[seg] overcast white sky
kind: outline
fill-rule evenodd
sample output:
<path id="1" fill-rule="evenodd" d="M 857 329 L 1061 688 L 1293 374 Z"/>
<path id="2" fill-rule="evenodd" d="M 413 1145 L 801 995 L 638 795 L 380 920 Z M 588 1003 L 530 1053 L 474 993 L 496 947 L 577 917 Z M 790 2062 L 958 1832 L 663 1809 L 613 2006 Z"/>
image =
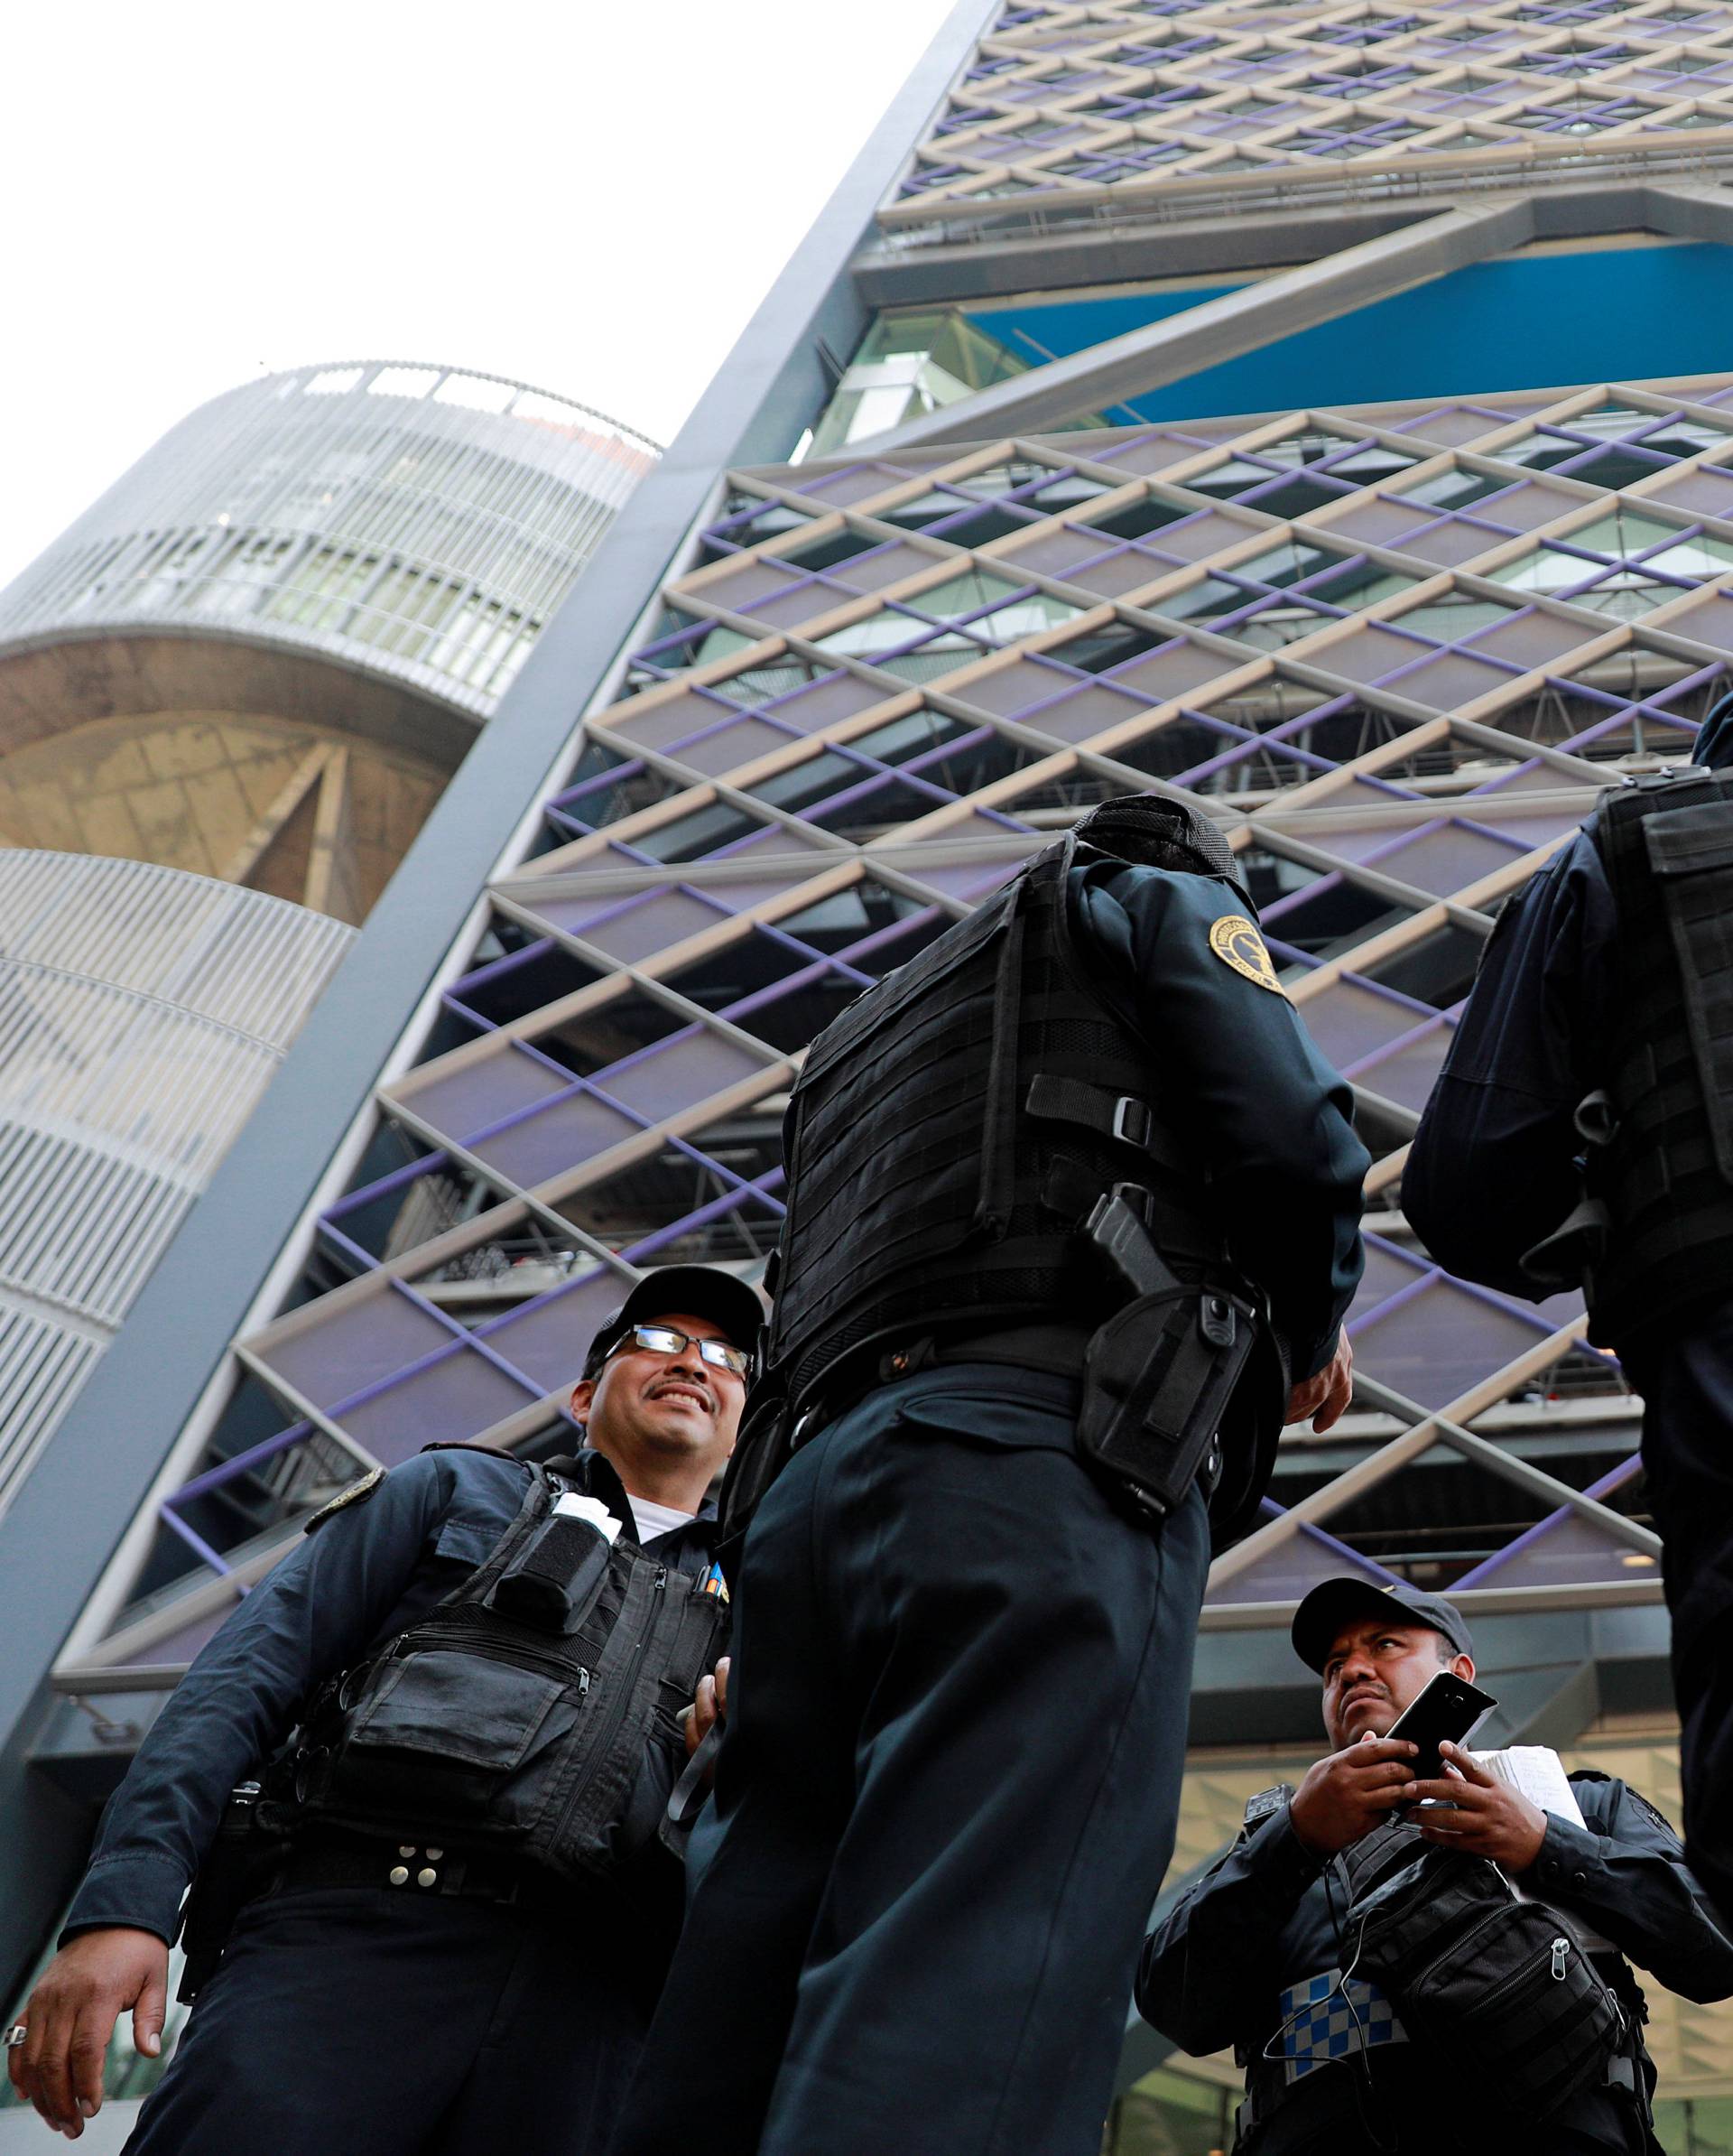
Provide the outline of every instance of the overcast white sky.
<path id="1" fill-rule="evenodd" d="M 386 356 L 464 364 L 566 393 L 668 441 L 945 15 L 949 0 L 311 0 L 260 7 L 232 0 L 96 0 L 94 6 L 15 8 L 7 16 L 7 120 L 0 139 L 7 336 L 0 347 L 0 583 L 5 582 L 183 412 L 236 382 L 310 360 Z"/>

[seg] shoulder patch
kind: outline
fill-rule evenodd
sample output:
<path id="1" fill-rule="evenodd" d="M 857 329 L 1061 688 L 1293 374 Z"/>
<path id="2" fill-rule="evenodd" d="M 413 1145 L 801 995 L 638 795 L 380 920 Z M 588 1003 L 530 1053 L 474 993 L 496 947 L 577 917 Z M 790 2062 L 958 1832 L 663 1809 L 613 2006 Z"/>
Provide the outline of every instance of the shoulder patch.
<path id="1" fill-rule="evenodd" d="M 310 1534 L 342 1510 L 368 1499 L 383 1482 L 386 1472 L 383 1467 L 375 1467 L 344 1490 L 311 1516 L 305 1525 L 303 1532 Z"/>
<path id="2" fill-rule="evenodd" d="M 1246 1804 L 1242 1825 L 1246 1831 L 1255 1830 L 1284 1807 L 1294 1795 L 1294 1785 L 1282 1782 L 1254 1794 Z"/>
<path id="3" fill-rule="evenodd" d="M 1265 988 L 1285 997 L 1269 953 L 1256 925 L 1244 915 L 1234 914 L 1218 917 L 1209 931 L 1210 950 L 1236 972 Z"/>

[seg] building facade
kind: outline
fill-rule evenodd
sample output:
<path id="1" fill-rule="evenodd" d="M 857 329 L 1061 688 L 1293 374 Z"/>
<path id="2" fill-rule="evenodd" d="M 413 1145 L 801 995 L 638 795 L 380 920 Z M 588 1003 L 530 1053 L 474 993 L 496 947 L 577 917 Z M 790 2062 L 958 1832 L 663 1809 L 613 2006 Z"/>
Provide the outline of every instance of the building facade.
<path id="1" fill-rule="evenodd" d="M 503 378 L 444 367 L 375 360 L 273 373 L 218 396 L 181 421 L 0 595 L 0 842 L 145 860 L 268 891 L 352 924 L 362 920 L 621 506 L 654 460 L 656 446 L 620 423 L 565 398 Z"/>
<path id="2" fill-rule="evenodd" d="M 574 403 L 503 379 L 444 367 L 371 362 L 270 375 L 189 414 L 0 595 L 0 1514 L 5 1510 L 248 1113 L 434 804 L 655 451 L 647 440 Z"/>
<path id="3" fill-rule="evenodd" d="M 1733 662 L 1733 343 L 1721 327 L 1733 232 L 1733 8 L 1667 4 L 1461 6 L 1037 3 L 959 10 L 659 473 L 635 503 L 471 767 L 470 882 L 420 934 L 411 995 L 345 1049 L 310 1030 L 289 1061 L 285 1116 L 339 1076 L 269 1234 L 211 1198 L 170 1257 L 188 1279 L 232 1241 L 252 1265 L 183 1369 L 120 1339 L 150 1422 L 110 1509 L 118 1542 L 21 1712 L 0 1806 L 98 1789 L 181 1668 L 333 1481 L 442 1436 L 552 1450 L 589 1329 L 639 1268 L 690 1257 L 757 1273 L 780 1218 L 777 1119 L 802 1046 L 859 988 L 922 947 L 1092 803 L 1144 786 L 1181 793 L 1217 819 L 1251 882 L 1288 993 L 1354 1088 L 1372 1168 L 1353 1414 L 1326 1437 L 1290 1435 L 1257 1531 L 1217 1563 L 1204 1611 L 1177 1880 L 1231 1836 L 1246 1797 L 1317 1754 L 1317 1696 L 1285 1640 L 1294 1601 L 1328 1573 L 1407 1578 L 1460 1597 L 1484 1645 L 1506 1741 L 1543 1742 L 1677 1802 L 1656 1541 L 1644 1509 L 1636 1401 L 1568 1296 L 1535 1307 L 1451 1280 L 1416 1246 L 1400 1206 L 1404 1151 L 1497 912 L 1620 776 L 1682 757 Z M 1177 2060 L 1133 2026 L 1108 2144 L 1120 2156 L 1221 2146 L 1230 2064 Z M 1733 2096 L 1733 2021 L 1658 1994 L 1652 2034 L 1680 2148 Z M 384 969 L 412 934 L 402 919 L 368 926 L 356 955 Z"/>

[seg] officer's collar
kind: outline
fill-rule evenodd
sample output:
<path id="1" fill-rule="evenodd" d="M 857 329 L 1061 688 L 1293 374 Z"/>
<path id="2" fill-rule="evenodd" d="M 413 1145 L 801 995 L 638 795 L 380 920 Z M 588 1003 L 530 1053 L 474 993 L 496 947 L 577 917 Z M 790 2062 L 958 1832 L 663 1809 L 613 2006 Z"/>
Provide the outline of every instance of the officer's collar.
<path id="1" fill-rule="evenodd" d="M 584 1445 L 576 1455 L 587 1493 L 599 1500 L 620 1523 L 622 1528 L 636 1540 L 637 1529 L 630 1499 L 616 1467 L 607 1456 L 594 1447 Z M 715 1499 L 707 1495 L 690 1525 L 705 1525 L 714 1521 L 718 1511 Z M 670 1532 L 685 1531 L 680 1528 Z"/>

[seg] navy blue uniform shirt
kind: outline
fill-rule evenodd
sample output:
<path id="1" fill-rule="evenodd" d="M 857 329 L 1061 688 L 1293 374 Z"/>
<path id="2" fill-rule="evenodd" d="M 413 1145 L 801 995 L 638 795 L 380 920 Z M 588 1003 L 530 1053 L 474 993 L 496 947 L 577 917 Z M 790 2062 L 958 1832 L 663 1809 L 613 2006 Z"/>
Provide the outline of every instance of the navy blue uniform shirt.
<path id="1" fill-rule="evenodd" d="M 1521 1257 L 1561 1225 L 1582 1195 L 1576 1164 L 1583 1148 L 1572 1120 L 1577 1104 L 1604 1081 L 1598 1060 L 1609 1037 L 1609 962 L 1618 934 L 1616 901 L 1594 841 L 1583 830 L 1504 908 L 1483 955 L 1474 989 L 1417 1132 L 1403 1177 L 1404 1211 L 1434 1259 L 1458 1276 L 1537 1301 L 1556 1291 L 1533 1284 L 1521 1271 Z M 1733 696 L 1708 714 L 1693 745 L 1692 762 L 1710 770 L 1733 765 Z"/>
<path id="2" fill-rule="evenodd" d="M 1157 1100 L 1200 1153 L 1235 1261 L 1269 1296 L 1273 1322 L 1288 1344 L 1293 1378 L 1311 1377 L 1328 1361 L 1364 1267 L 1359 1222 L 1368 1156 L 1351 1129 L 1352 1091 L 1320 1054 L 1286 995 L 1237 971 L 1211 948 L 1209 930 L 1222 917 L 1249 914 L 1244 897 L 1220 878 L 1138 866 L 1096 863 L 1072 871 L 1069 897 L 1088 934 L 1079 940 L 1103 960 L 1098 985 L 1132 1034 L 1154 1048 Z"/>
<path id="3" fill-rule="evenodd" d="M 326 1519 L 248 1594 L 206 1645 L 153 1724 L 105 1814 L 88 1869 L 70 1911 L 60 1941 L 96 1927 L 125 1925 L 172 1938 L 182 1897 L 209 1844 L 232 1786 L 257 1770 L 285 1741 L 319 1684 L 422 1617 L 482 1563 L 520 1511 L 529 1469 L 502 1455 L 458 1446 L 423 1453 L 393 1471 L 367 1494 Z M 713 1506 L 690 1524 L 653 1539 L 644 1547 L 684 1572 L 707 1567 L 714 1537 Z M 588 1450 L 579 1456 L 583 1482 L 617 1514 L 626 1496 L 609 1463 Z"/>
<path id="4" fill-rule="evenodd" d="M 1327 1886 L 1328 1868 L 1300 1843 L 1285 1804 L 1237 1842 L 1182 1898 L 1145 1941 L 1136 1986 L 1137 2005 L 1146 2021 L 1188 2052 L 1200 2057 L 1233 2044 L 1256 2053 L 1277 2032 L 1279 1994 L 1300 1981 L 1345 1966 L 1340 1886 Z M 1733 1993 L 1733 1947 L 1685 1863 L 1680 1843 L 1664 1819 L 1627 1784 L 1597 1775 L 1571 1776 L 1584 1826 L 1550 1816 L 1538 1858 L 1520 1880 L 1525 1891 L 1582 1921 L 1673 1992 L 1701 2003 Z M 1453 2086 L 1466 2067 L 1406 2045 L 1407 2058 L 1379 2053 L 1376 2077 L 1449 2074 Z M 1603 2098 L 1590 2090 L 1552 2123 L 1591 2133 Z"/>
<path id="5" fill-rule="evenodd" d="M 1451 1273 L 1538 1302 L 1558 1291 L 1532 1282 L 1521 1270 L 1521 1257 L 1562 1224 L 1582 1195 L 1576 1162 L 1584 1147 L 1572 1120 L 1578 1103 L 1599 1083 L 1594 1057 L 1609 1035 L 1605 999 L 1617 926 L 1615 899 L 1599 853 L 1587 832 L 1580 832 L 1505 907 L 1483 954 L 1473 990 L 1414 1138 L 1403 1178 L 1404 1211 L 1430 1253 Z"/>

